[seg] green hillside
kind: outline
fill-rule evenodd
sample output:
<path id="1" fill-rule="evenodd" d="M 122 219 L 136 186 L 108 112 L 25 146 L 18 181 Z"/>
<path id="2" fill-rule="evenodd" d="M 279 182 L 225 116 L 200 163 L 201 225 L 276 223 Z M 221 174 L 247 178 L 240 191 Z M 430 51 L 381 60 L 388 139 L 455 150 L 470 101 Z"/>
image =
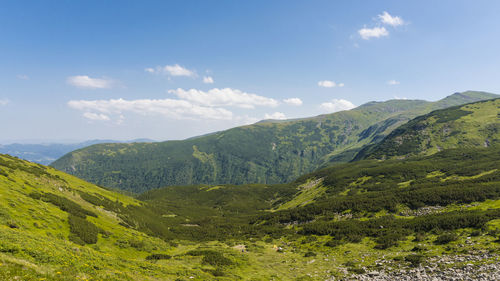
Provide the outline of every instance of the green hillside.
<path id="1" fill-rule="evenodd" d="M 454 276 L 459 273 L 474 279 L 481 274 L 496 274 L 500 247 L 500 148 L 493 145 L 487 148 L 446 150 L 433 155 L 405 160 L 368 160 L 338 165 L 308 174 L 289 184 L 271 185 L 209 185 L 169 187 L 148 191 L 135 199 L 88 183 L 60 171 L 0 154 L 0 280 L 286 280 L 322 280 L 347 278 L 362 279 L 373 275 L 410 274 L 416 270 L 427 276 Z M 433 272 L 424 271 L 439 264 Z"/>
<path id="2" fill-rule="evenodd" d="M 356 157 L 356 159 L 369 158 L 379 159 L 396 158 L 405 158 L 417 155 L 430 155 L 445 149 L 456 148 L 486 147 L 498 144 L 500 140 L 500 98 L 495 100 L 483 101 L 464 105 L 442 110 L 438 110 L 417 118 L 411 121 L 395 130 L 381 142 L 364 148 Z"/>
<path id="3" fill-rule="evenodd" d="M 385 102 L 372 102 L 351 110 L 304 119 L 284 121 L 266 121 L 182 141 L 170 141 L 158 143 L 108 144 L 95 145 L 69 153 L 51 164 L 56 168 L 97 184 L 136 192 L 140 192 L 164 186 L 200 184 L 215 184 L 280 183 L 289 182 L 303 174 L 329 164 L 350 161 L 361 147 L 380 140 L 398 126 L 419 115 L 441 108 L 496 97 L 496 95 L 480 92 L 467 92 L 455 94 L 437 102 L 430 102 L 415 100 L 393 100 Z"/>

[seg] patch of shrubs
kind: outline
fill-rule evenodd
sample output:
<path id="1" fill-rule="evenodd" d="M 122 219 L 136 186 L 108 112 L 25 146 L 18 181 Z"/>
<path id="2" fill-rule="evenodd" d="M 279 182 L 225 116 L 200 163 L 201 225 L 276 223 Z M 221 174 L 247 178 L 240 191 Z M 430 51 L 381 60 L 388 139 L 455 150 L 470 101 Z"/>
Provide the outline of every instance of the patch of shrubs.
<path id="1" fill-rule="evenodd" d="M 458 236 L 454 233 L 444 233 L 440 235 L 439 235 L 434 242 L 434 243 L 438 245 L 442 245 L 447 244 L 458 239 Z"/>
<path id="2" fill-rule="evenodd" d="M 402 239 L 405 236 L 400 233 L 394 232 L 390 233 L 387 233 L 377 238 L 376 241 L 377 245 L 375 245 L 376 250 L 377 249 L 386 249 L 398 245 L 398 241 Z"/>
<path id="3" fill-rule="evenodd" d="M 336 239 L 332 239 L 328 241 L 325 244 L 325 246 L 334 248 L 335 247 L 339 246 L 339 245 L 343 244 L 342 241 Z"/>
<path id="4" fill-rule="evenodd" d="M 471 232 L 471 236 L 476 237 L 481 235 L 481 230 L 475 230 Z"/>
<path id="5" fill-rule="evenodd" d="M 117 201 L 113 201 L 105 197 L 101 196 L 97 194 L 92 195 L 88 193 L 83 192 L 79 192 L 81 198 L 90 203 L 96 206 L 101 206 L 106 210 L 114 212 L 119 213 L 123 212 L 125 208 L 122 202 Z"/>
<path id="6" fill-rule="evenodd" d="M 423 261 L 425 257 L 423 255 L 415 254 L 413 255 L 409 255 L 405 257 L 405 261 L 409 262 L 411 266 L 416 267 L 420 265 Z"/>
<path id="7" fill-rule="evenodd" d="M 334 240 L 327 242 L 326 246 L 335 246 L 346 241 L 352 240 L 352 237 L 373 237 L 377 243 L 376 249 L 386 249 L 395 245 L 400 240 L 413 233 L 423 233 L 431 231 L 451 231 L 463 228 L 481 228 L 489 221 L 493 219 L 500 218 L 500 210 L 495 209 L 483 211 L 461 211 L 427 215 L 422 216 L 411 219 L 399 219 L 392 216 L 387 216 L 364 221 L 352 220 L 330 222 L 326 221 L 317 221 L 305 225 L 299 233 L 307 235 L 329 235 L 334 237 Z M 442 243 L 446 244 L 456 238 L 453 234 L 447 234 L 437 239 L 437 244 Z"/>
<path id="8" fill-rule="evenodd" d="M 77 244 L 83 245 L 88 244 L 93 244 L 97 243 L 98 238 L 99 228 L 92 223 L 83 218 L 70 214 L 68 220 L 70 227 L 70 233 L 69 240 Z"/>
<path id="9" fill-rule="evenodd" d="M 169 255 L 165 254 L 153 254 L 149 255 L 144 259 L 152 261 L 161 260 L 167 260 L 173 258 Z"/>
<path id="10" fill-rule="evenodd" d="M 85 218 L 87 216 L 97 217 L 97 215 L 93 212 L 85 209 L 76 203 L 64 197 L 59 196 L 51 193 L 42 193 L 33 192 L 28 195 L 32 198 L 36 200 L 41 200 L 52 204 L 58 207 L 62 210 L 70 214 L 81 218 Z"/>
<path id="11" fill-rule="evenodd" d="M 305 257 L 315 257 L 317 254 L 315 252 L 309 251 L 305 253 L 304 256 Z"/>
<path id="12" fill-rule="evenodd" d="M 209 250 L 194 250 L 186 253 L 186 255 L 195 256 L 203 256 L 202 261 L 203 264 L 206 264 L 218 267 L 232 265 L 233 263 L 230 259 L 226 257 L 221 253 L 215 251 Z"/>

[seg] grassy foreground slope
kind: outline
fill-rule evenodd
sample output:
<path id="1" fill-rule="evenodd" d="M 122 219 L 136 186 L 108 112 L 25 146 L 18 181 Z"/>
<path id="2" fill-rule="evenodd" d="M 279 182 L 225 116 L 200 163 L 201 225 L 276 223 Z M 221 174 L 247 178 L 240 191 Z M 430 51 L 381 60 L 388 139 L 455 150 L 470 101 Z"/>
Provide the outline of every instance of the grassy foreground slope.
<path id="1" fill-rule="evenodd" d="M 169 187 L 146 192 L 135 199 L 103 189 L 53 169 L 6 156 L 0 156 L 0 279 L 45 280 L 327 280 L 332 278 L 359 277 L 367 272 L 397 272 L 421 266 L 439 267 L 435 272 L 445 272 L 450 268 L 460 268 L 469 262 L 481 273 L 484 266 L 498 264 L 500 224 L 500 149 L 492 146 L 487 148 L 443 151 L 434 155 L 407 160 L 367 161 L 338 165 L 309 174 L 288 185 L 207 186 Z"/>
<path id="2" fill-rule="evenodd" d="M 429 102 L 417 100 L 393 100 L 385 102 L 371 102 L 352 110 L 298 120 L 276 121 L 265 121 L 204 136 L 180 141 L 170 141 L 158 143 L 108 144 L 95 145 L 69 153 L 51 164 L 56 168 L 100 185 L 137 192 L 165 186 L 199 184 L 220 184 L 279 183 L 290 182 L 299 176 L 331 163 L 346 162 L 352 159 L 357 151 L 363 146 L 380 140 L 398 126 L 417 116 L 440 108 L 497 97 L 496 95 L 482 92 L 466 92 L 455 94 L 436 102 Z"/>
<path id="3" fill-rule="evenodd" d="M 14 280 L 16 276 L 21 280 L 83 280 L 92 278 L 102 280 L 154 280 L 159 276 L 175 276 L 175 272 L 184 268 L 178 267 L 176 271 L 170 267 L 152 263 L 144 260 L 152 251 L 161 253 L 171 248 L 169 244 L 160 239 L 152 237 L 124 225 L 126 224 L 119 214 L 107 211 L 82 199 L 82 194 L 91 194 L 119 204 L 124 208 L 141 206 L 141 202 L 126 196 L 108 191 L 51 168 L 28 162 L 6 155 L 0 155 L 0 280 Z"/>
<path id="4" fill-rule="evenodd" d="M 213 241 L 182 241 L 174 237 L 168 229 L 168 224 L 162 221 L 168 214 L 157 213 L 143 202 L 121 194 L 106 190 L 51 168 L 21 160 L 7 155 L 0 155 L 0 280 L 210 280 L 222 275 L 222 280 L 242 279 L 246 271 L 255 271 L 256 275 L 268 280 L 272 274 L 268 271 L 259 272 L 258 268 L 262 263 L 249 264 L 249 258 L 241 255 L 239 248 Z M 223 273 L 221 266 L 232 268 Z M 217 249 L 206 252 L 207 248 Z"/>
<path id="5" fill-rule="evenodd" d="M 379 143 L 364 148 L 356 157 L 356 159 L 369 158 L 379 159 L 394 158 L 404 158 L 419 155 L 430 155 L 445 149 L 456 148 L 485 147 L 498 144 L 500 140 L 500 98 L 495 100 L 483 101 L 464 105 L 442 110 L 438 110 L 419 117 L 396 129 L 389 136 Z"/>

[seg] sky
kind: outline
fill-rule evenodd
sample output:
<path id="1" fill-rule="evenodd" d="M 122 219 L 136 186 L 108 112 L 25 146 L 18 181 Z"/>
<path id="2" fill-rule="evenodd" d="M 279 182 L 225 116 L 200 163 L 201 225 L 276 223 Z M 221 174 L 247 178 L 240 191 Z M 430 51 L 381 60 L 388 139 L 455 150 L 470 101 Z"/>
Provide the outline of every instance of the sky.
<path id="1" fill-rule="evenodd" d="M 267 1 L 209 0 L 189 1 L 28 1 L 0 1 L 0 143 L 19 142 L 69 142 L 96 139 L 127 140 L 141 138 L 160 140 L 182 139 L 268 119 L 300 118 L 350 109 L 370 101 L 383 101 L 391 99 L 412 99 L 437 100 L 456 92 L 479 90 L 500 94 L 500 1 L 490 1 Z"/>

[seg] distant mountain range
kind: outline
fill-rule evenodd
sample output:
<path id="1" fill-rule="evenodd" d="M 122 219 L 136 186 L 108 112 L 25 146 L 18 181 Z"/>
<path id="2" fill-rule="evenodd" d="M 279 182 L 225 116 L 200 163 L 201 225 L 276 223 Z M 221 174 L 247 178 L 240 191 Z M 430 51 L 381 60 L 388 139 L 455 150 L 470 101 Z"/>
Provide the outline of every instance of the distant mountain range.
<path id="1" fill-rule="evenodd" d="M 280 183 L 289 182 L 306 173 L 336 163 L 349 162 L 364 146 L 377 143 L 399 126 L 418 116 L 439 109 L 499 97 L 490 93 L 469 91 L 454 94 L 436 102 L 431 102 L 420 100 L 392 100 L 384 102 L 371 102 L 350 110 L 308 118 L 281 121 L 267 120 L 252 125 L 240 127 L 181 141 L 171 141 L 152 143 L 135 143 L 131 144 L 117 143 L 97 144 L 71 152 L 54 162 L 53 167 L 99 185 L 139 192 L 165 186 L 197 184 L 217 184 Z"/>
<path id="2" fill-rule="evenodd" d="M 26 144 L 16 143 L 1 145 L 0 143 L 0 154 L 7 154 L 18 157 L 22 159 L 41 164 L 47 165 L 71 151 L 95 144 L 106 143 L 118 143 L 123 141 L 109 140 L 90 140 L 85 142 L 75 143 L 57 143 L 35 144 Z M 145 139 L 135 139 L 137 140 L 125 141 L 125 143 L 136 142 L 153 142 L 153 140 Z"/>

